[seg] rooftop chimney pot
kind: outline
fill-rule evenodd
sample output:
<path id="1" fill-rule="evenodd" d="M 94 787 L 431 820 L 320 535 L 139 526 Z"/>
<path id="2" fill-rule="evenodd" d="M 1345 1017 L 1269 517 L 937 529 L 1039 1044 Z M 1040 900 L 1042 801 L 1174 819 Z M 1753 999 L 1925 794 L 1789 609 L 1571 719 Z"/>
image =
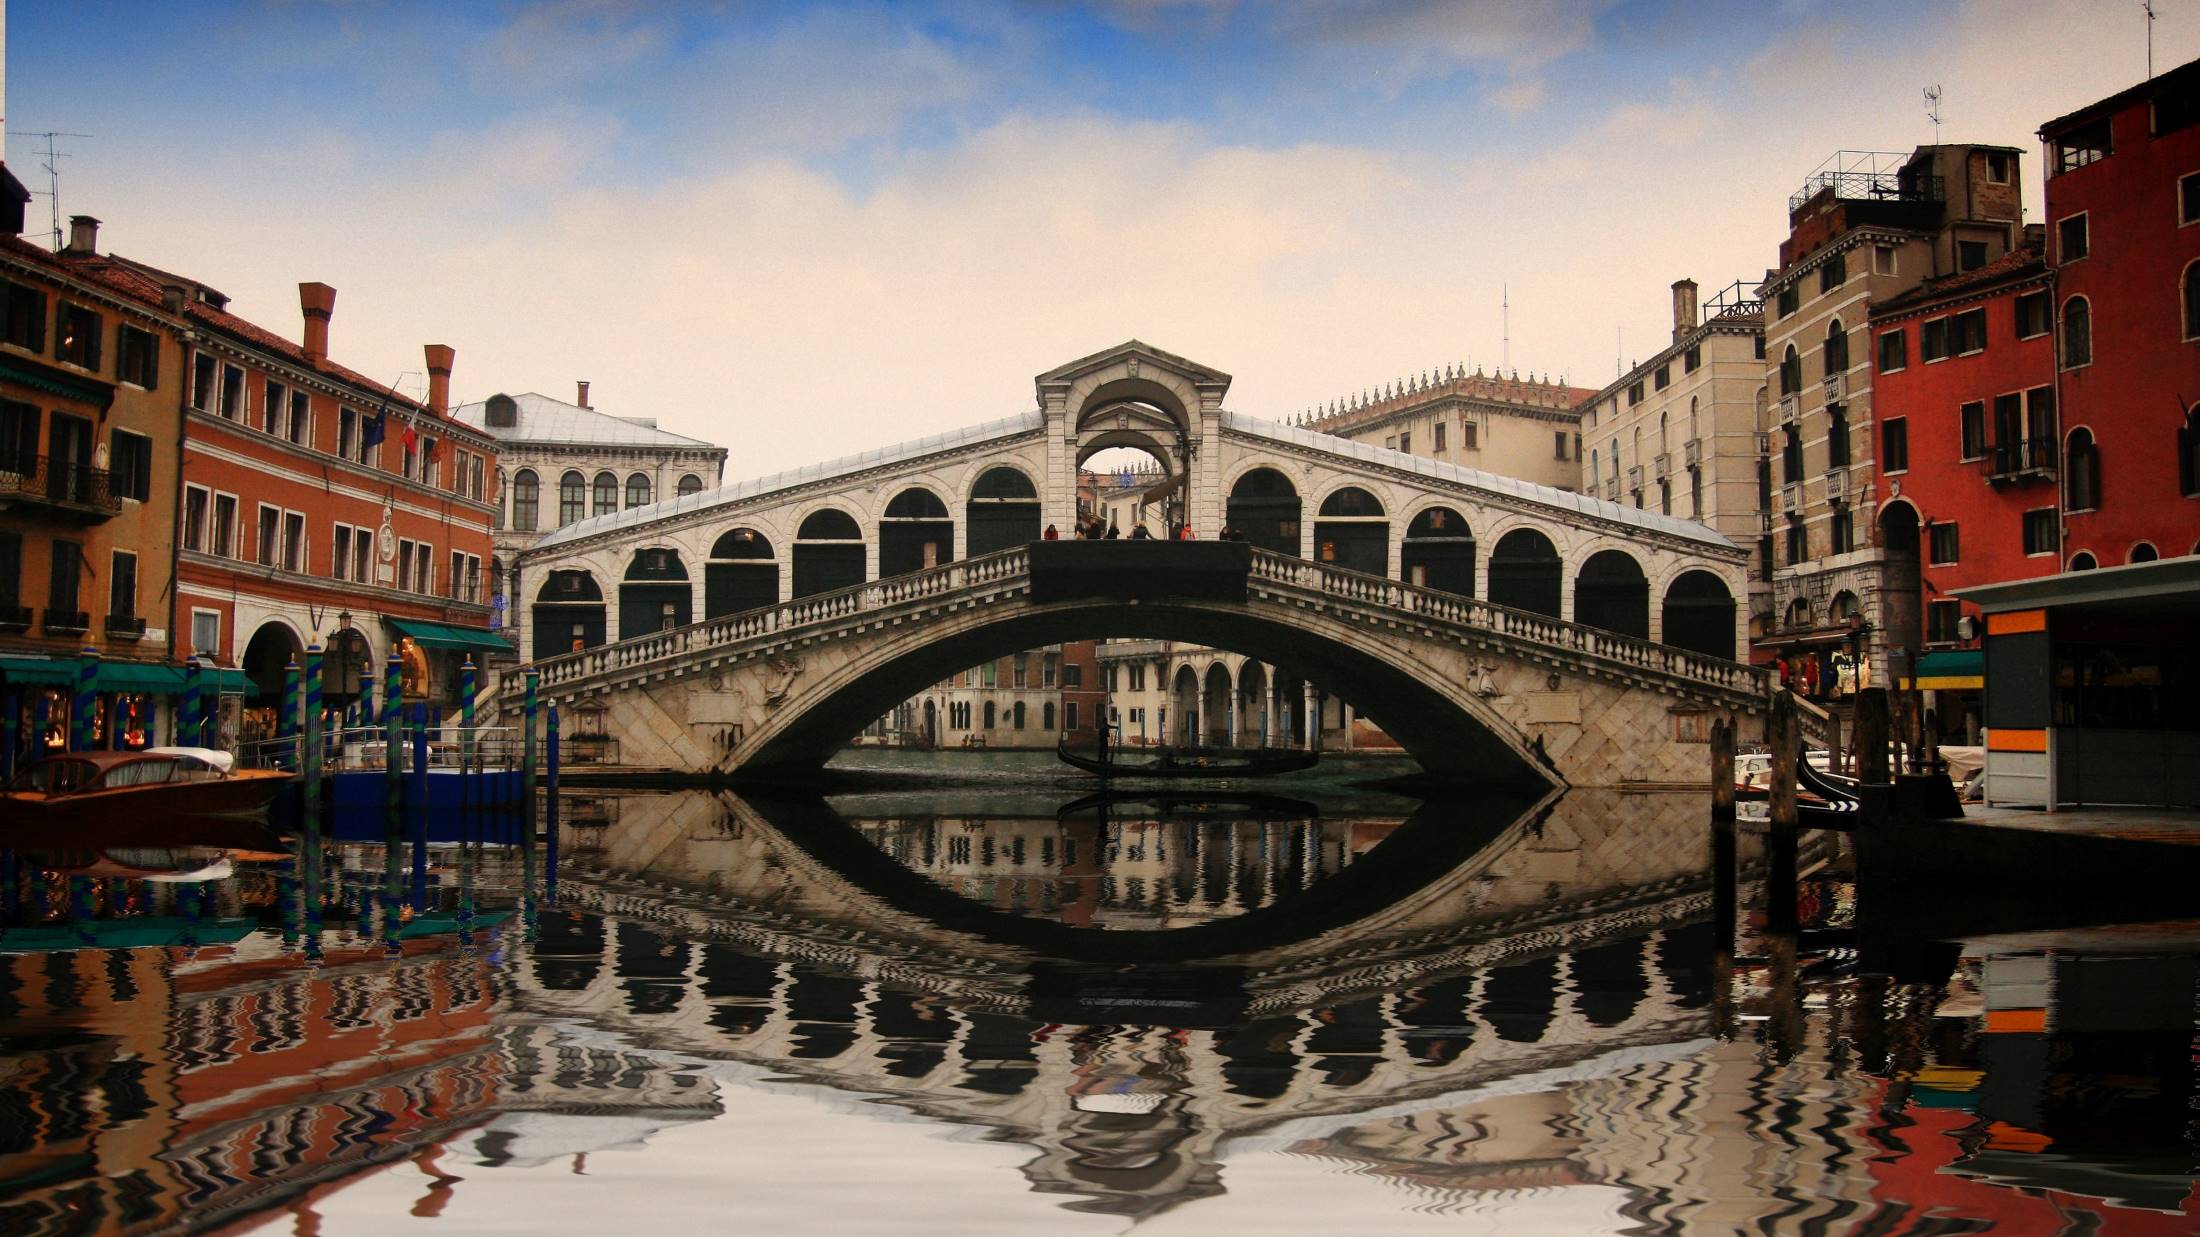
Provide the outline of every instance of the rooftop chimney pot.
<path id="1" fill-rule="evenodd" d="M 100 220 L 88 215 L 75 215 L 70 217 L 70 236 L 66 251 L 71 254 L 88 256 L 97 253 L 97 236 Z"/>
<path id="2" fill-rule="evenodd" d="M 318 363 L 327 359 L 329 324 L 337 291 L 331 286 L 318 282 L 302 282 L 299 286 L 300 301 L 304 319 L 303 349 L 309 362 Z"/>
<path id="3" fill-rule="evenodd" d="M 586 380 L 578 380 L 577 385 L 577 405 L 582 408 L 590 408 L 589 395 L 590 383 Z"/>
<path id="4" fill-rule="evenodd" d="M 1684 278 L 1672 284 L 1673 337 L 1676 343 L 1696 327 L 1698 314 L 1698 286 L 1692 279 Z"/>
<path id="5" fill-rule="evenodd" d="M 440 417 L 448 413 L 450 377 L 456 352 L 451 346 L 440 344 L 429 344 L 424 346 L 426 365 L 429 377 L 427 402 L 430 410 Z"/>

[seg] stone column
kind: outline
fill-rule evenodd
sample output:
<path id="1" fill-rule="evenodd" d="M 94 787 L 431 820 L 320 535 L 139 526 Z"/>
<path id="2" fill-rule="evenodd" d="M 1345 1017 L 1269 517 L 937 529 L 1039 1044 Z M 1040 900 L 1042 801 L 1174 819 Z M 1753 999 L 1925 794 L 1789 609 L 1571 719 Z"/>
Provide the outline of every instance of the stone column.
<path id="1" fill-rule="evenodd" d="M 1239 746 L 1240 729 L 1239 718 L 1240 709 L 1238 690 L 1238 675 L 1225 660 L 1223 664 L 1228 678 L 1227 699 L 1226 745 L 1232 747 Z"/>
<path id="2" fill-rule="evenodd" d="M 1315 694 L 1311 683 L 1303 683 L 1302 687 L 1303 703 L 1303 712 L 1307 749 L 1312 750 L 1319 746 L 1319 729 L 1323 720 L 1315 708 Z"/>
<path id="3" fill-rule="evenodd" d="M 1276 744 L 1279 725 L 1276 713 L 1274 670 L 1273 666 L 1264 665 L 1262 713 L 1263 723 L 1263 746 L 1271 746 Z"/>

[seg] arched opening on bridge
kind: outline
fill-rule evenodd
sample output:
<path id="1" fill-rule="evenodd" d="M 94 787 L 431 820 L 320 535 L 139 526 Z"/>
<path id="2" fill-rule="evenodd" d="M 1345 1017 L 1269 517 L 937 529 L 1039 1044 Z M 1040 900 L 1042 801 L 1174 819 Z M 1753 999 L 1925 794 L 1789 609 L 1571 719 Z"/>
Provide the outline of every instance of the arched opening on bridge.
<path id="1" fill-rule="evenodd" d="M 1248 661 L 1239 668 L 1237 687 L 1236 740 L 1240 747 L 1273 746 L 1276 741 L 1275 728 L 1268 715 L 1270 681 L 1266 667 L 1258 661 Z"/>
<path id="2" fill-rule="evenodd" d="M 811 513 L 799 526 L 792 554 L 792 596 L 798 598 L 862 584 L 865 580 L 865 548 L 860 528 L 853 517 L 838 509 L 826 508 Z"/>
<path id="3" fill-rule="evenodd" d="M 1180 746 L 1194 746 L 1198 745 L 1201 686 L 1198 674 L 1190 665 L 1181 665 L 1176 669 L 1169 696 L 1169 721 L 1165 741 Z"/>
<path id="4" fill-rule="evenodd" d="M 1923 643 L 1921 558 L 1923 532 L 1917 511 L 1906 501 L 1898 500 L 1889 504 L 1879 515 L 1879 534 L 1884 556 L 1883 630 L 1878 634 L 1881 648 L 1920 650 Z"/>
<path id="5" fill-rule="evenodd" d="M 532 612 L 533 658 L 538 660 L 579 649 L 601 646 L 607 642 L 607 609 L 603 592 L 592 575 L 583 569 L 552 570 L 539 590 Z"/>
<path id="6" fill-rule="evenodd" d="M 965 508 L 967 555 L 974 557 L 1040 540 L 1042 532 L 1042 506 L 1035 486 L 1030 478 L 1017 468 L 999 466 L 988 469 L 978 477 Z"/>
<path id="7" fill-rule="evenodd" d="M 1301 553 L 1301 499 L 1288 477 L 1273 468 L 1259 467 L 1242 474 L 1233 485 L 1226 506 L 1226 523 L 1240 532 L 1248 543 L 1274 552 L 1296 556 Z"/>
<path id="8" fill-rule="evenodd" d="M 1401 578 L 1408 583 L 1471 597 L 1475 595 L 1475 541 L 1465 519 L 1452 508 L 1439 506 L 1421 510 L 1410 523 L 1400 552 Z"/>
<path id="9" fill-rule="evenodd" d="M 1209 665 L 1206 672 L 1201 712 L 1202 730 L 1201 740 L 1208 746 L 1227 746 L 1231 741 L 1231 730 L 1235 712 L 1230 672 L 1226 665 L 1219 661 Z"/>
<path id="10" fill-rule="evenodd" d="M 638 549 L 631 558 L 621 585 L 618 635 L 621 640 L 686 625 L 692 621 L 692 586 L 685 566 L 676 550 L 663 547 Z"/>
<path id="11" fill-rule="evenodd" d="M 1485 976 L 1482 1001 L 1483 1016 L 1502 1039 L 1517 1043 L 1539 1043 L 1555 1017 L 1559 990 L 1556 958 L 1542 957 L 1490 969 Z"/>
<path id="12" fill-rule="evenodd" d="M 247 644 L 240 665 L 261 700 L 271 702 L 282 701 L 287 667 L 294 661 L 303 666 L 303 649 L 296 635 L 286 623 L 270 621 L 262 624 L 253 634 Z"/>
<path id="13" fill-rule="evenodd" d="M 753 528 L 740 527 L 720 535 L 713 544 L 706 566 L 705 595 L 705 619 L 711 619 L 775 605 L 778 601 L 779 569 L 770 540 Z"/>
<path id="14" fill-rule="evenodd" d="M 936 701 L 927 697 L 923 704 L 922 744 L 928 750 L 939 746 L 938 711 Z"/>
<path id="15" fill-rule="evenodd" d="M 1560 616 L 1563 565 L 1554 542 L 1540 530 L 1519 527 L 1502 537 L 1492 552 L 1489 564 L 1489 602 L 1555 618 Z"/>
<path id="16" fill-rule="evenodd" d="M 1735 602 L 1725 582 L 1713 572 L 1692 569 L 1674 580 L 1665 593 L 1661 618 L 1662 643 L 1684 649 L 1733 661 L 1735 654 Z"/>
<path id="17" fill-rule="evenodd" d="M 1359 487 L 1346 485 L 1323 499 L 1314 529 L 1315 559 L 1323 563 L 1377 575 L 1388 575 L 1388 520 L 1382 504 L 1372 493 Z"/>
<path id="18" fill-rule="evenodd" d="M 1572 954 L 1570 971 L 1579 1011 L 1592 1024 L 1599 1027 L 1615 1027 L 1629 1020 L 1649 993 L 1649 979 L 1643 942 L 1637 937 L 1581 949 Z"/>
<path id="19" fill-rule="evenodd" d="M 880 522 L 879 573 L 882 578 L 913 572 L 952 561 L 954 528 L 946 504 L 929 490 L 913 487 L 899 492 L 887 505 Z"/>
<path id="20" fill-rule="evenodd" d="M 1170 455 L 1146 437 L 1135 433 L 1125 440 L 1118 435 L 1102 435 L 1111 445 L 1085 448 L 1079 459 L 1078 509 L 1080 521 L 1089 522 L 1094 535 L 1104 536 L 1110 527 L 1122 538 L 1129 538 L 1142 525 L 1150 538 L 1169 539 L 1186 517 L 1183 478 L 1170 466 Z M 1061 529 L 1063 537 L 1073 536 L 1074 529 Z"/>
<path id="21" fill-rule="evenodd" d="M 604 946 L 604 920 L 595 916 L 554 915 L 543 917 L 529 953 L 537 980 L 544 988 L 556 991 L 583 991 L 601 975 Z"/>
<path id="22" fill-rule="evenodd" d="M 1576 575 L 1574 601 L 1574 621 L 1640 639 L 1648 639 L 1649 586 L 1637 559 L 1623 551 L 1608 549 L 1592 554 Z"/>

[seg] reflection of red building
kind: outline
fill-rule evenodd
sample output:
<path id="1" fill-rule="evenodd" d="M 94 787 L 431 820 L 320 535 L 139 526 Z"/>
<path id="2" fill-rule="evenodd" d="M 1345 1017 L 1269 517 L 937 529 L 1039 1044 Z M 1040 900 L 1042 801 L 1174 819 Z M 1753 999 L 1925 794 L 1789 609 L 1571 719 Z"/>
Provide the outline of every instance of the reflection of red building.
<path id="1" fill-rule="evenodd" d="M 2061 561 L 2073 568 L 2106 567 L 2200 551 L 2200 393 L 2200 61 L 2196 61 L 2043 125 L 2049 260 L 2053 263 L 2060 338 L 2064 525 Z"/>

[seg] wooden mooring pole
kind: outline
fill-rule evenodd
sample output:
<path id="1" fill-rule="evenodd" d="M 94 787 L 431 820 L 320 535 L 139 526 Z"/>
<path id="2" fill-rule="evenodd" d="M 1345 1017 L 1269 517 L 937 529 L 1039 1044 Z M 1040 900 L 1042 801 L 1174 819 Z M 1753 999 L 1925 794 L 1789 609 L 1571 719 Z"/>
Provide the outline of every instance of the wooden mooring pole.
<path id="1" fill-rule="evenodd" d="M 1769 724 L 1772 766 L 1766 858 L 1767 870 L 1765 885 L 1767 931 L 1791 933 L 1797 930 L 1797 897 L 1798 829 L 1796 761 L 1801 757 L 1799 721 L 1793 696 L 1784 690 L 1775 696 Z"/>
<path id="2" fill-rule="evenodd" d="M 1733 974 L 1739 879 L 1735 800 L 1735 725 L 1730 718 L 1722 716 L 1713 722 L 1711 733 L 1711 846 L 1713 897 L 1713 1033 L 1722 1039 L 1731 1039 L 1736 1029 L 1736 1011 L 1733 999 Z"/>

